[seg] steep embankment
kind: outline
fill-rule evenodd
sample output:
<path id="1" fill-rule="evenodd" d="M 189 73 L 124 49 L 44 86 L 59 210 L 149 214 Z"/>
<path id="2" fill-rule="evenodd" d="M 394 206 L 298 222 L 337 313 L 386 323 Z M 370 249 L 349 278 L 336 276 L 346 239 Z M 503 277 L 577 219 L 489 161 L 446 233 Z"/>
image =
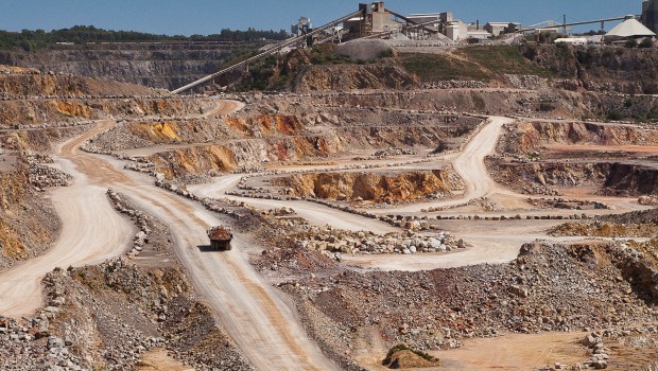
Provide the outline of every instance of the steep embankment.
<path id="1" fill-rule="evenodd" d="M 498 148 L 499 153 L 518 154 L 527 154 L 533 152 L 540 152 L 544 145 L 553 144 L 589 144 L 612 145 L 646 145 L 658 143 L 658 132 L 649 128 L 637 126 L 627 126 L 577 122 L 570 123 L 562 122 L 528 122 L 521 124 L 507 127 L 505 135 L 501 139 Z"/>
<path id="2" fill-rule="evenodd" d="M 651 163 L 639 158 L 632 158 L 631 153 L 639 148 L 650 150 L 658 141 L 658 133 L 649 126 L 629 125 L 613 125 L 597 123 L 569 122 L 527 122 L 522 124 L 506 126 L 504 134 L 498 144 L 498 152 L 508 157 L 488 160 L 488 168 L 498 182 L 524 193 L 552 194 L 563 188 L 588 188 L 602 193 L 624 196 L 634 196 L 656 193 L 655 181 L 658 171 Z M 569 149 L 571 144 L 576 148 L 576 152 L 560 152 L 559 149 Z M 611 146 L 611 151 L 604 151 L 605 146 Z M 563 155 L 567 157 L 567 161 L 562 160 Z M 613 148 L 620 152 L 613 153 Z M 558 159 L 552 158 L 557 153 Z M 510 162 L 510 156 L 515 157 Z"/>
<path id="3" fill-rule="evenodd" d="M 60 227 L 60 221 L 47 200 L 40 194 L 35 191 L 31 183 L 27 166 L 21 164 L 15 171 L 0 172 L 0 268 L 5 268 L 19 262 L 33 257 L 40 254 L 50 247 L 55 238 Z"/>
<path id="4" fill-rule="evenodd" d="M 412 74 L 397 66 L 383 66 L 375 65 L 371 66 L 351 65 L 344 65 L 342 66 L 314 66 L 304 68 L 296 78 L 293 87 L 293 91 L 301 93 L 312 91 L 330 91 L 335 90 L 339 91 L 367 89 L 387 89 L 404 90 L 418 87 L 419 83 L 418 79 Z"/>
<path id="5" fill-rule="evenodd" d="M 571 188 L 588 187 L 596 189 L 603 187 L 611 169 L 611 163 L 586 163 L 534 162 L 507 162 L 500 160 L 488 160 L 487 167 L 497 183 L 525 194 L 547 194 L 556 193 L 559 188 Z"/>
<path id="6" fill-rule="evenodd" d="M 460 180 L 455 174 L 445 170 L 391 174 L 357 173 L 301 174 L 276 179 L 272 182 L 278 186 L 288 187 L 290 193 L 298 196 L 309 197 L 316 197 L 333 200 L 356 200 L 393 203 L 403 201 L 410 201 L 420 198 L 433 196 L 438 197 L 444 197 L 454 191 L 462 188 Z"/>
<path id="7" fill-rule="evenodd" d="M 142 86 L 113 82 L 107 82 L 91 78 L 54 74 L 45 74 L 32 70 L 14 71 L 0 74 L 0 127 L 15 126 L 29 127 L 39 125 L 44 128 L 57 126 L 55 122 L 72 122 L 105 117 L 104 115 L 117 113 L 122 110 L 124 114 L 165 114 L 172 113 L 175 103 L 165 102 L 166 94 Z M 140 97 L 131 101 L 127 97 Z"/>
<path id="8" fill-rule="evenodd" d="M 510 163 L 495 161 L 488 161 L 488 168 L 498 182 L 526 194 L 555 194 L 559 189 L 568 188 L 588 188 L 601 194 L 625 197 L 658 194 L 658 171 L 657 167 L 633 163 L 598 161 L 585 161 L 574 163 L 545 162 L 535 163 Z"/>
<path id="9" fill-rule="evenodd" d="M 90 78 L 66 74 L 41 73 L 36 70 L 26 70 L 21 73 L 12 73 L 0 75 L 0 88 L 1 96 L 5 98 L 18 98 L 30 96 L 44 96 L 77 97 L 89 95 L 96 96 L 103 95 L 107 96 L 114 95 L 156 95 L 155 91 L 147 87 L 113 81 L 104 81 L 94 78 Z"/>
<path id="10" fill-rule="evenodd" d="M 571 81 L 571 86 L 563 86 L 570 89 L 582 88 L 593 91 L 612 91 L 629 94 L 658 94 L 658 50 L 651 48 L 642 49 L 610 46 L 598 48 L 570 47 L 551 45 L 541 45 L 539 46 L 527 46 L 522 49 L 523 54 L 537 66 L 552 71 L 558 75 Z"/>
<path id="11" fill-rule="evenodd" d="M 179 45 L 173 44 L 168 47 L 160 45 L 153 45 L 153 50 L 60 50 L 42 51 L 34 53 L 10 52 L 0 52 L 0 64 L 14 65 L 36 68 L 40 70 L 58 72 L 75 75 L 99 78 L 109 81 L 118 81 L 166 89 L 170 90 L 182 86 L 197 79 L 217 71 L 221 65 L 230 57 L 234 47 L 229 45 L 223 46 L 212 46 L 207 48 L 191 45 Z"/>
<path id="12" fill-rule="evenodd" d="M 175 178 L 190 174 L 199 174 L 262 168 L 262 163 L 320 158 L 338 154 L 372 155 L 379 151 L 395 153 L 414 153 L 419 150 L 433 150 L 438 143 L 444 143 L 447 148 L 456 148 L 481 120 L 442 113 L 409 113 L 379 109 L 316 107 L 290 104 L 285 97 L 280 99 L 268 98 L 268 104 L 261 106 L 261 111 L 252 110 L 226 117 L 212 117 L 207 120 L 187 120 L 131 123 L 117 127 L 99 136 L 87 148 L 100 152 L 110 151 L 138 156 L 147 156 L 160 172 Z M 268 111 L 267 106 L 276 107 Z"/>
<path id="13" fill-rule="evenodd" d="M 298 97 L 296 101 L 300 104 L 309 104 L 309 101 L 318 104 L 325 104 L 337 107 L 385 107 L 389 109 L 416 110 L 440 110 L 451 109 L 467 112 L 513 117 L 529 117 L 553 119 L 557 117 L 585 120 L 605 121 L 613 118 L 617 120 L 621 118 L 647 120 L 658 114 L 658 96 L 650 95 L 638 95 L 630 97 L 619 94 L 611 94 L 595 92 L 580 92 L 552 89 L 529 90 L 509 89 L 484 89 L 453 89 L 398 91 L 393 92 L 381 91 L 372 92 L 364 91 L 336 94 L 319 92 L 307 97 Z"/>

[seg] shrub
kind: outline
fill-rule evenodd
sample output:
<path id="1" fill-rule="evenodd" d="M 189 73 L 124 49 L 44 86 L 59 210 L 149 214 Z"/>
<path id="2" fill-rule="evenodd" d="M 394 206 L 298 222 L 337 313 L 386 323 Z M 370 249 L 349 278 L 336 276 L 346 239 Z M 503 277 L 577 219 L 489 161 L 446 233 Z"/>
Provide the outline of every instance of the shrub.
<path id="1" fill-rule="evenodd" d="M 651 48 L 653 45 L 653 38 L 649 37 L 643 39 L 639 46 L 641 48 Z"/>
<path id="2" fill-rule="evenodd" d="M 614 109 L 608 113 L 607 118 L 609 120 L 613 121 L 617 121 L 621 120 L 623 116 L 619 110 Z"/>
<path id="3" fill-rule="evenodd" d="M 632 38 L 627 40 L 625 45 L 626 45 L 627 48 L 634 48 L 638 46 L 638 43 L 636 39 L 635 39 Z"/>

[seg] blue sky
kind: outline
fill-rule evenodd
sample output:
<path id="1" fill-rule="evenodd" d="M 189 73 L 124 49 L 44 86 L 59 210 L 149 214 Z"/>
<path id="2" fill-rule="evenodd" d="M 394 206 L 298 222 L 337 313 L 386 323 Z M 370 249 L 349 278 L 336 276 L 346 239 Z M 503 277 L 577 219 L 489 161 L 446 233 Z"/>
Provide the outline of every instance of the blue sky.
<path id="1" fill-rule="evenodd" d="M 222 28 L 245 29 L 250 26 L 259 29 L 289 29 L 290 23 L 301 16 L 310 17 L 317 26 L 357 10 L 359 0 L 244 0 L 240 1 L 232 0 L 0 0 L 0 29 L 14 31 L 25 29 L 53 29 L 66 28 L 76 25 L 87 25 L 116 30 L 130 30 L 173 35 L 209 34 L 218 33 Z M 569 21 L 590 20 L 641 13 L 641 0 L 388 0 L 387 7 L 404 14 L 446 11 L 452 11 L 456 17 L 465 21 L 517 21 L 527 25 L 550 19 L 561 20 L 564 13 Z M 589 29 L 599 27 L 593 24 Z"/>

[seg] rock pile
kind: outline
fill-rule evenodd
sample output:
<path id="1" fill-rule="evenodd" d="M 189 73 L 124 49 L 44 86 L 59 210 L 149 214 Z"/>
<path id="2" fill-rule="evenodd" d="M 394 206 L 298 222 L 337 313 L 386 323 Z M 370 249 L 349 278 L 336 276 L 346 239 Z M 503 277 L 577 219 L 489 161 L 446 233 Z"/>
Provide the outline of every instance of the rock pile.
<path id="1" fill-rule="evenodd" d="M 496 337 L 507 332 L 522 333 L 534 333 L 548 331 L 580 331 L 593 328 L 622 329 L 626 326 L 653 320 L 656 312 L 649 304 L 658 296 L 650 289 L 656 285 L 651 278 L 656 272 L 648 268 L 650 263 L 633 249 L 612 245 L 596 248 L 584 245 L 567 246 L 559 245 L 529 244 L 524 246 L 518 259 L 507 265 L 487 265 L 419 272 L 357 272 L 347 269 L 330 277 L 294 281 L 294 285 L 282 284 L 283 288 L 297 297 L 309 301 L 314 307 L 332 320 L 331 324 L 348 333 L 372 330 L 373 326 L 394 343 L 403 343 L 420 350 L 458 347 L 460 340 L 472 337 Z"/>
<path id="2" fill-rule="evenodd" d="M 31 184 L 39 190 L 43 190 L 44 188 L 55 187 L 65 187 L 71 185 L 73 178 L 71 175 L 50 167 L 33 163 L 29 163 L 29 179 Z"/>
<path id="3" fill-rule="evenodd" d="M 283 207 L 279 209 L 276 208 L 261 212 L 261 215 L 268 216 L 275 216 L 277 217 L 294 215 L 297 213 L 291 208 L 287 208 Z"/>
<path id="4" fill-rule="evenodd" d="M 591 357 L 587 365 L 590 367 L 598 370 L 603 369 L 607 369 L 608 365 L 607 363 L 609 358 L 608 354 L 609 350 L 604 347 L 602 335 L 595 332 L 592 332 L 583 339 L 583 343 L 591 352 Z"/>
<path id="5" fill-rule="evenodd" d="M 641 205 L 652 206 L 658 206 L 658 196 L 650 195 L 648 196 L 642 196 L 638 199 L 638 203 Z"/>
<path id="6" fill-rule="evenodd" d="M 126 204 L 120 195 L 110 189 L 106 192 L 113 206 L 118 212 L 129 216 L 133 221 L 139 230 L 139 231 L 135 236 L 133 242 L 133 247 L 128 256 L 131 257 L 137 257 L 143 249 L 145 244 L 149 242 L 149 234 L 151 233 L 151 229 L 149 226 L 149 219 L 150 217 L 139 210 L 133 209 L 126 205 Z"/>
<path id="7" fill-rule="evenodd" d="M 485 82 L 480 81 L 468 80 L 451 80 L 447 81 L 441 81 L 428 83 L 424 83 L 422 86 L 423 89 L 482 89 L 489 88 L 489 84 Z"/>
<path id="8" fill-rule="evenodd" d="M 304 234 L 296 238 L 295 247 L 319 251 L 340 261 L 340 254 L 408 254 L 444 252 L 466 247 L 463 240 L 456 241 L 449 232 L 443 232 L 433 235 L 420 235 L 410 231 L 402 233 L 390 233 L 383 235 L 363 231 L 357 232 L 341 230 L 337 230 L 330 228 L 323 229 L 313 226 Z"/>

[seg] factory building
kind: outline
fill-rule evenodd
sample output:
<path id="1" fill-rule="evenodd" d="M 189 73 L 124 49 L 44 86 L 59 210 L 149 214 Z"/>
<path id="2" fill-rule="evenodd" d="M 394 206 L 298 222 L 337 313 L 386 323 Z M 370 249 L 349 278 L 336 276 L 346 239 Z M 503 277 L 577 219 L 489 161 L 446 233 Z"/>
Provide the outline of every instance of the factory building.
<path id="1" fill-rule="evenodd" d="M 350 34 L 364 36 L 386 32 L 397 31 L 402 29 L 403 23 L 392 18 L 396 15 L 387 10 L 384 2 L 375 2 L 371 4 L 360 4 L 360 9 L 363 10 L 364 15 L 349 19 L 344 24 L 344 29 L 349 31 Z"/>
<path id="2" fill-rule="evenodd" d="M 447 27 L 454 19 L 453 13 L 449 12 L 444 12 L 442 13 L 414 14 L 409 15 L 407 18 L 412 21 L 418 24 L 430 22 L 436 22 L 429 25 L 427 27 L 443 34 L 447 34 Z"/>
<path id="3" fill-rule="evenodd" d="M 294 36 L 300 36 L 306 34 L 311 30 L 312 30 L 312 23 L 310 18 L 304 17 L 300 17 L 298 21 L 297 22 L 292 24 L 291 29 L 291 34 Z"/>
<path id="4" fill-rule="evenodd" d="M 649 0 L 643 2 L 643 8 L 641 20 L 643 24 L 655 33 L 658 33 L 658 0 Z"/>
<path id="5" fill-rule="evenodd" d="M 520 23 L 512 22 L 489 22 L 482 28 L 494 36 L 498 36 L 502 34 L 513 32 L 519 28 L 520 28 Z"/>

